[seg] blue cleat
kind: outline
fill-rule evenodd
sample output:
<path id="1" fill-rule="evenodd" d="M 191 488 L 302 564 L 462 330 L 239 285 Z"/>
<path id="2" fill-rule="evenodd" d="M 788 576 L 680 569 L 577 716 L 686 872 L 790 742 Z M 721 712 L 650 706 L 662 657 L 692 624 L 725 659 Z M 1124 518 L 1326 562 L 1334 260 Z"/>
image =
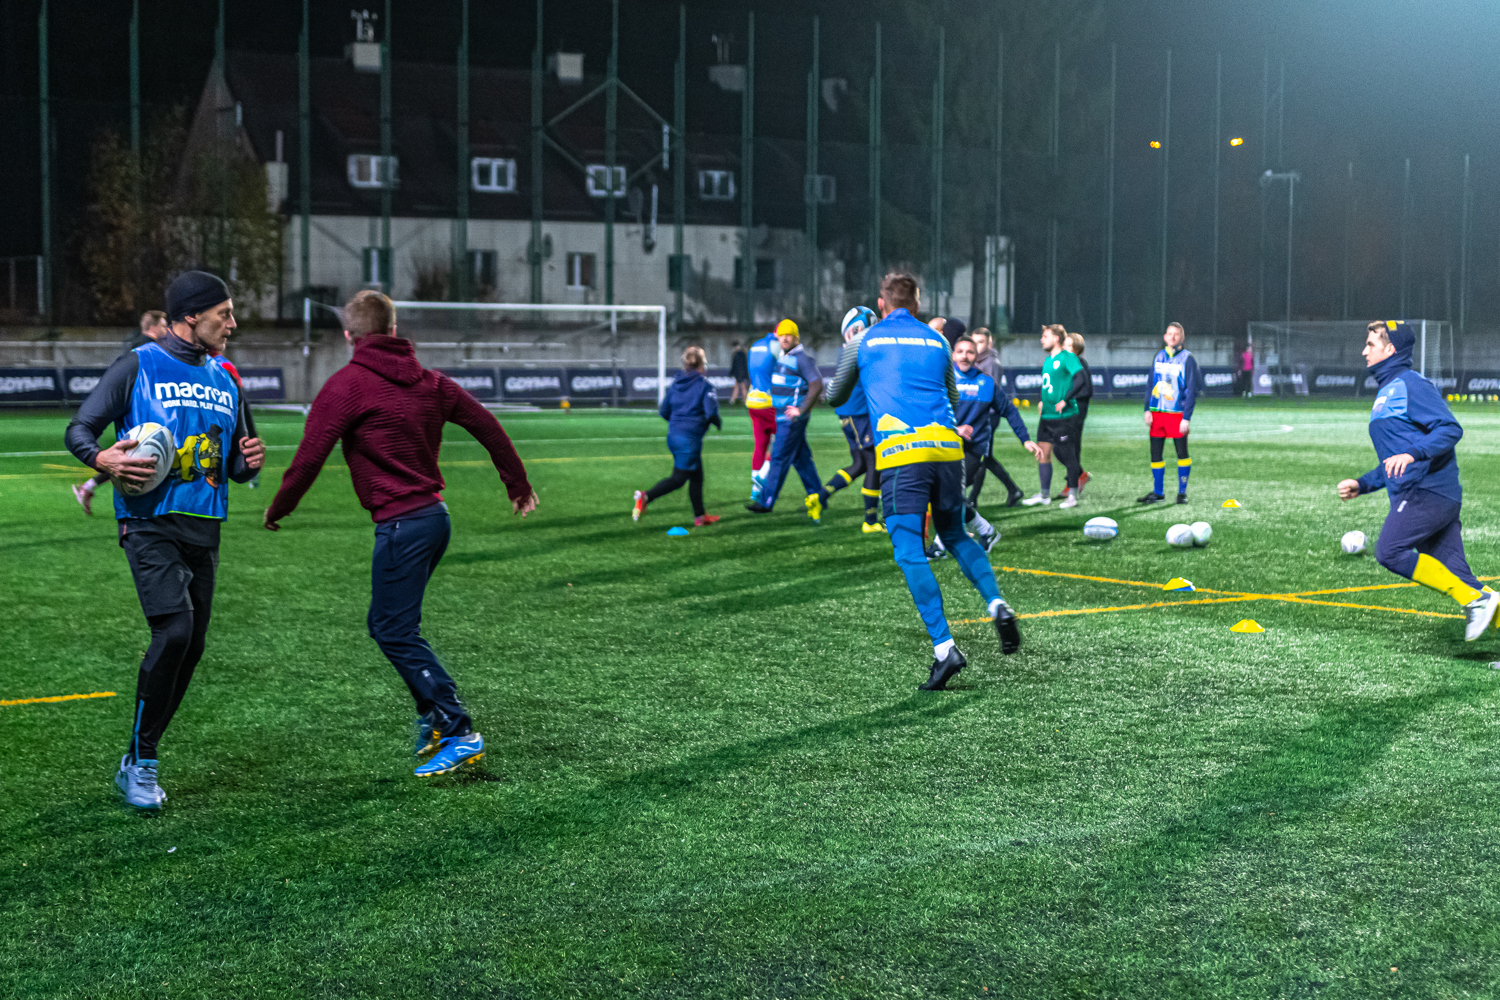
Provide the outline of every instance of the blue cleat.
<path id="1" fill-rule="evenodd" d="M 440 746 L 441 737 L 430 714 L 418 716 L 414 724 L 414 755 L 419 757 L 435 750 Z"/>
<path id="2" fill-rule="evenodd" d="M 437 753 L 426 762 L 418 766 L 413 773 L 420 778 L 453 772 L 468 763 L 481 759 L 484 754 L 484 743 L 481 735 L 476 732 L 463 737 L 452 737 L 441 740 Z"/>
<path id="3" fill-rule="evenodd" d="M 142 809 L 159 809 L 168 798 L 157 782 L 157 760 L 140 760 L 133 764 L 129 763 L 129 758 L 127 754 L 122 760 L 115 779 L 116 785 L 129 805 Z"/>

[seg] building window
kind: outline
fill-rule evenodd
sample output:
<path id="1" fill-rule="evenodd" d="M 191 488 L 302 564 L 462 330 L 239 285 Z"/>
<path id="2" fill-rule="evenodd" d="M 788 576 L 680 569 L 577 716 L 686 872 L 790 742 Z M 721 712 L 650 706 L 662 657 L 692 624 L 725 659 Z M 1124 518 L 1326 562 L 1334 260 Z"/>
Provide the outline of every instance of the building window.
<path id="1" fill-rule="evenodd" d="M 377 155 L 356 154 L 348 156 L 347 162 L 348 179 L 351 186 L 357 188 L 396 188 L 399 184 L 398 162 L 396 156 L 385 158 Z"/>
<path id="2" fill-rule="evenodd" d="M 601 164 L 592 164 L 587 166 L 587 192 L 590 197 L 603 198 L 610 196 L 608 176 L 611 169 Z M 613 193 L 615 197 L 624 197 L 626 192 L 625 167 L 616 165 L 613 169 Z"/>
<path id="3" fill-rule="evenodd" d="M 734 199 L 736 192 L 734 172 L 726 170 L 698 170 L 699 195 L 701 200 L 710 201 L 728 201 Z"/>
<path id="4" fill-rule="evenodd" d="M 361 253 L 363 283 L 368 286 L 390 287 L 392 270 L 391 265 L 391 250 L 380 247 L 365 247 Z"/>
<path id="5" fill-rule="evenodd" d="M 475 291 L 494 289 L 497 283 L 498 255 L 496 250 L 472 250 L 468 252 L 469 264 L 469 273 L 472 284 L 471 289 Z"/>
<path id="6" fill-rule="evenodd" d="M 596 255 L 592 253 L 568 252 L 566 259 L 566 281 L 568 289 L 591 289 L 595 287 Z"/>
<path id="7" fill-rule="evenodd" d="M 476 157 L 471 160 L 471 180 L 473 191 L 489 193 L 513 193 L 516 189 L 516 161 L 513 159 Z"/>
<path id="8" fill-rule="evenodd" d="M 773 258 L 755 258 L 754 290 L 763 291 L 775 290 L 777 286 L 777 276 L 778 270 L 777 261 Z M 739 289 L 743 288 L 743 258 L 736 258 L 734 266 L 734 288 Z"/>
<path id="9" fill-rule="evenodd" d="M 808 204 L 832 204 L 836 202 L 836 178 L 832 175 L 806 175 L 805 180 L 805 199 Z"/>

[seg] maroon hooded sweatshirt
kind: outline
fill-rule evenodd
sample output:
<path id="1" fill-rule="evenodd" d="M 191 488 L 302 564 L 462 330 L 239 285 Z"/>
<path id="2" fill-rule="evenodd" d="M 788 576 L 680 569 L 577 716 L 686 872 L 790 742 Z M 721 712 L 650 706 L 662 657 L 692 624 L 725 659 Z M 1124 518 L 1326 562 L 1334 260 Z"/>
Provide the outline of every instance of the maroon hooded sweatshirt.
<path id="1" fill-rule="evenodd" d="M 388 335 L 366 335 L 357 341 L 352 361 L 329 378 L 312 403 L 301 442 L 265 518 L 274 523 L 292 512 L 314 481 L 335 444 L 341 442 L 358 500 L 379 524 L 441 501 L 445 485 L 438 466 L 443 427 L 449 421 L 469 431 L 487 449 L 511 500 L 523 499 L 532 493 L 523 465 L 509 438 L 492 414 L 448 377 L 420 366 L 411 341 Z"/>

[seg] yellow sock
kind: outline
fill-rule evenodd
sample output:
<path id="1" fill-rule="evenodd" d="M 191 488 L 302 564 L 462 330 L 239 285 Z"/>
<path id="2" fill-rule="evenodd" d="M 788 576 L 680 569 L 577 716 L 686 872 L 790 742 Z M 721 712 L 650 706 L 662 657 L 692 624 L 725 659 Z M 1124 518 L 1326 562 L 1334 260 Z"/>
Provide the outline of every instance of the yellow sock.
<path id="1" fill-rule="evenodd" d="M 1480 592 L 1462 581 L 1438 560 L 1426 554 L 1419 554 L 1413 576 L 1415 582 L 1448 595 L 1461 605 L 1467 605 L 1480 597 Z"/>

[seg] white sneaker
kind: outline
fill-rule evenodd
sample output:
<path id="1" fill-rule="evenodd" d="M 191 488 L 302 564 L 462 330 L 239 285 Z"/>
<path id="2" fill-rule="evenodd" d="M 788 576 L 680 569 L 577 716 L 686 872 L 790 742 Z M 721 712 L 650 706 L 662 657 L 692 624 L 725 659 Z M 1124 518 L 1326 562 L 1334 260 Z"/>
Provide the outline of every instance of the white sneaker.
<path id="1" fill-rule="evenodd" d="M 1051 496 L 1040 492 L 1035 495 L 1022 500 L 1021 503 L 1023 506 L 1050 505 L 1052 501 Z"/>
<path id="2" fill-rule="evenodd" d="M 1500 606 L 1500 594 L 1486 589 L 1472 602 L 1465 607 L 1466 620 L 1465 641 L 1471 642 L 1480 638 L 1493 621 Z"/>
<path id="3" fill-rule="evenodd" d="M 1072 508 L 1078 505 L 1078 498 L 1076 490 L 1068 490 L 1059 504 L 1059 508 Z"/>

